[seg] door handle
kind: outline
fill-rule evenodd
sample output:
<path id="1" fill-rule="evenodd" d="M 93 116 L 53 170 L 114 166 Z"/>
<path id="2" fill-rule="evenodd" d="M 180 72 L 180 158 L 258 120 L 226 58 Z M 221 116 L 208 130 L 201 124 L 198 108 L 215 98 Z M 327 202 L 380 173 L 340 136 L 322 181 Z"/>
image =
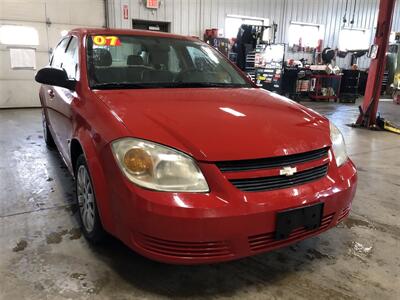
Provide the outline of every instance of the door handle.
<path id="1" fill-rule="evenodd" d="M 51 89 L 50 88 L 47 92 L 50 98 L 53 99 L 55 96 L 54 91 Z"/>

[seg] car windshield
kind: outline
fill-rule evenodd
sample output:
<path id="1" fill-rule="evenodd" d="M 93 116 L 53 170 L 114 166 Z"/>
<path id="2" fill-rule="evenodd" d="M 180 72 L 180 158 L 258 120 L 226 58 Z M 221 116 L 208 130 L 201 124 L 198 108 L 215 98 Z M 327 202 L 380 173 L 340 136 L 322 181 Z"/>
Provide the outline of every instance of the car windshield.
<path id="1" fill-rule="evenodd" d="M 209 87 L 251 87 L 244 77 L 219 53 L 204 43 L 200 42 L 161 37 L 150 37 L 123 35 L 94 35 L 88 37 L 87 46 L 88 75 L 91 88 L 98 89 L 144 88 Z"/>

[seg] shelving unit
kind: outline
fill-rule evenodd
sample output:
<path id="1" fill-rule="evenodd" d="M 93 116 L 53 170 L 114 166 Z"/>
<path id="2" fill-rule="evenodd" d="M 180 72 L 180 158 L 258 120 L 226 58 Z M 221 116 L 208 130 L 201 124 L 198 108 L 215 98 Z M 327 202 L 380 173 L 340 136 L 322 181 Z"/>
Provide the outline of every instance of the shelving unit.
<path id="1" fill-rule="evenodd" d="M 309 96 L 311 100 L 317 101 L 322 100 L 326 100 L 328 101 L 332 99 L 336 102 L 338 99 L 340 92 L 341 79 L 342 75 L 326 74 L 311 74 L 311 84 Z M 336 85 L 335 83 L 336 80 Z"/>

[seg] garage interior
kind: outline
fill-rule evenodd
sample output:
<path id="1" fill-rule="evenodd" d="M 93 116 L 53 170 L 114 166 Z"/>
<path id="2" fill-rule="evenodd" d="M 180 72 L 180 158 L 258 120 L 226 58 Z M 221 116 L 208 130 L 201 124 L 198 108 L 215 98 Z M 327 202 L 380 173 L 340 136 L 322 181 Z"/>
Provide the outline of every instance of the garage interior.
<path id="1" fill-rule="evenodd" d="M 247 1 L 201 0 L 87 0 L 83 1 L 35 0 L 0 0 L 0 153 L 0 229 L 0 299 L 103 299 L 216 298 L 295 299 L 400 299 L 400 158 L 400 0 L 336 0 L 326 1 L 304 0 L 251 0 Z M 358 186 L 350 215 L 334 229 L 284 248 L 231 262 L 193 266 L 181 266 L 159 263 L 140 256 L 112 237 L 106 243 L 95 247 L 89 244 L 82 235 L 78 224 L 74 194 L 74 181 L 57 151 L 48 149 L 44 141 L 38 92 L 39 86 L 33 79 L 37 70 L 47 65 L 54 47 L 67 31 L 78 27 L 103 27 L 162 31 L 198 37 L 218 49 L 247 73 L 259 87 L 290 98 L 320 113 L 336 124 L 344 135 L 348 153 L 358 169 Z M 387 32 L 381 29 L 389 25 Z"/>

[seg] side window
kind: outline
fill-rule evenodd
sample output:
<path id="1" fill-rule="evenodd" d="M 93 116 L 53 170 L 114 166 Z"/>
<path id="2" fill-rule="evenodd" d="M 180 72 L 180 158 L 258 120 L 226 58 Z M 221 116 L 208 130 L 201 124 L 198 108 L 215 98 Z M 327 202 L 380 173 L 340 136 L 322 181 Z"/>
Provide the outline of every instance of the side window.
<path id="1" fill-rule="evenodd" d="M 61 41 L 57 46 L 54 51 L 51 61 L 50 65 L 53 67 L 56 67 L 61 68 L 63 63 L 66 48 L 70 39 L 70 37 L 68 37 L 61 40 Z"/>
<path id="2" fill-rule="evenodd" d="M 78 40 L 76 37 L 72 37 L 72 38 L 65 53 L 64 59 L 62 67 L 66 72 L 68 76 L 68 78 L 73 79 L 77 79 L 78 81 L 79 71 L 79 54 Z"/>

